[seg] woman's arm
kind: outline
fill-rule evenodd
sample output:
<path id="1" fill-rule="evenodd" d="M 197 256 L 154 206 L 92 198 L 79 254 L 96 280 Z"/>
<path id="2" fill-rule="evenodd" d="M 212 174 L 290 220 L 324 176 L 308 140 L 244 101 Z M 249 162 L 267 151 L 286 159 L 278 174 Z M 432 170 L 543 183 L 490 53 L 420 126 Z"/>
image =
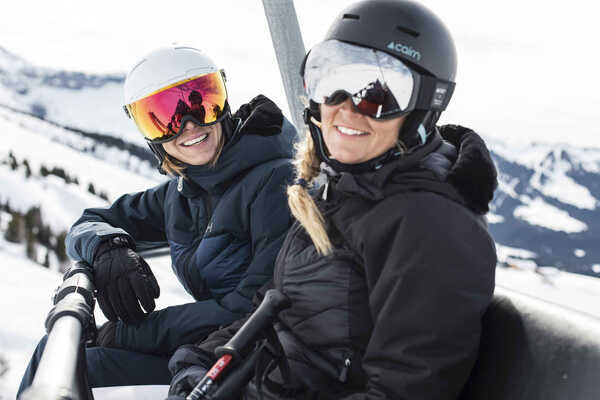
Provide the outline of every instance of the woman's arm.
<path id="1" fill-rule="evenodd" d="M 481 330 L 480 319 L 492 298 L 496 258 L 493 242 L 481 224 L 462 206 L 430 193 L 408 194 L 400 202 L 397 197 L 383 202 L 362 222 L 353 227 L 357 238 L 361 238 L 366 275 L 370 295 L 369 302 L 374 328 L 361 364 L 368 378 L 367 392 L 354 394 L 344 399 L 418 399 L 455 400 L 468 377 L 477 355 Z M 399 218 L 390 217 L 398 214 L 398 210 L 404 210 Z"/>
<path id="2" fill-rule="evenodd" d="M 86 209 L 80 219 L 73 224 L 66 238 L 67 253 L 71 259 L 78 261 L 82 260 L 92 264 L 97 246 L 102 242 L 113 236 L 124 235 L 136 242 L 161 242 L 166 241 L 164 223 L 163 205 L 168 183 L 164 183 L 146 191 L 132 194 L 125 194 L 115 201 L 109 208 L 94 208 Z"/>
<path id="3" fill-rule="evenodd" d="M 266 179 L 254 200 L 250 205 L 250 232 L 253 252 L 252 259 L 238 285 L 229 293 L 217 300 L 212 299 L 165 309 L 151 314 L 141 326 L 120 325 L 117 329 L 117 345 L 124 348 L 145 352 L 159 352 L 163 354 L 170 354 L 179 346 L 200 341 L 220 326 L 229 324 L 241 318 L 252 310 L 254 297 L 258 289 L 272 280 L 275 260 L 292 220 L 287 204 L 285 191 L 292 173 L 290 164 L 286 162 L 273 170 Z M 235 332 L 231 328 L 210 336 L 214 340 L 203 346 L 215 347 L 226 342 Z M 156 346 L 161 349 L 153 350 L 151 346 Z"/>

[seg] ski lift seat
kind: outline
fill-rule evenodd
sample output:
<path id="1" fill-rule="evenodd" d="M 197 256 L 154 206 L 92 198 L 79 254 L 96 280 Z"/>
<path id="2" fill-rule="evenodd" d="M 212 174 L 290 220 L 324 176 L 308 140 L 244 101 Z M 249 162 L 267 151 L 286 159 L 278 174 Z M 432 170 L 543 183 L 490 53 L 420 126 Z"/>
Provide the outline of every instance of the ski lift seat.
<path id="1" fill-rule="evenodd" d="M 600 399 L 600 318 L 568 309 L 542 300 L 506 290 L 497 287 L 492 303 L 483 318 L 483 329 L 478 357 L 470 378 L 458 400 L 484 399 L 489 400 L 584 400 Z"/>

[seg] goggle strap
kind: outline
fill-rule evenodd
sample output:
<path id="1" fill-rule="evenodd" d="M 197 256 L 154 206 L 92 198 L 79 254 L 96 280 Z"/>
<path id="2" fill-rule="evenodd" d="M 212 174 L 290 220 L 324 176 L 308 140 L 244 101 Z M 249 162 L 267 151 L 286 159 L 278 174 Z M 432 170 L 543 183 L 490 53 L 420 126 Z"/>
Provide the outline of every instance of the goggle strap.
<path id="1" fill-rule="evenodd" d="M 419 91 L 419 96 L 415 105 L 415 109 L 441 111 L 445 110 L 452 96 L 455 86 L 454 82 L 443 81 L 433 77 L 421 75 L 420 82 L 421 89 Z"/>

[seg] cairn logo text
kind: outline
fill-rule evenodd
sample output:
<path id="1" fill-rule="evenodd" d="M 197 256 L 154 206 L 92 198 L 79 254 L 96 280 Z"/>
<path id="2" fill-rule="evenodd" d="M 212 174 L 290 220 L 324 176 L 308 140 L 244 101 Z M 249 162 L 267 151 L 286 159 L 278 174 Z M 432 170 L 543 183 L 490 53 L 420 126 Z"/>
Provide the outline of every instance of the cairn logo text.
<path id="1" fill-rule="evenodd" d="M 404 45 L 400 43 L 396 43 L 392 41 L 387 46 L 387 48 L 403 54 L 407 56 L 415 59 L 418 61 L 422 60 L 421 59 L 421 53 L 418 51 L 409 46 Z"/>

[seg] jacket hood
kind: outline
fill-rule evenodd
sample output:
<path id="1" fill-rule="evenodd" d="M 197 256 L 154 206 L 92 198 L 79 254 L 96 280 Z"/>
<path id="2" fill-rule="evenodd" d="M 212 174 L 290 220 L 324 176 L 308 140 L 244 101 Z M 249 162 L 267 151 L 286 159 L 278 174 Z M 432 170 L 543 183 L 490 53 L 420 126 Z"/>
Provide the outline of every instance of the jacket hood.
<path id="1" fill-rule="evenodd" d="M 461 134 L 442 126 L 425 145 L 404 157 L 384 165 L 379 170 L 360 174 L 340 173 L 333 177 L 333 187 L 339 192 L 351 195 L 357 195 L 368 200 L 378 201 L 392 194 L 410 191 L 427 191 L 439 194 L 464 205 L 478 214 L 485 214 L 489 209 L 489 203 L 497 186 L 497 176 L 495 167 L 483 140 L 471 130 L 465 129 Z M 454 151 L 448 151 L 449 146 L 454 147 Z M 446 134 L 450 143 L 444 141 Z M 448 133 L 456 133 L 453 137 Z"/>
<path id="2" fill-rule="evenodd" d="M 297 137 L 296 131 L 292 124 L 284 117 L 280 109 L 270 100 L 260 94 L 249 103 L 244 105 L 233 115 L 235 126 L 232 136 L 226 143 L 215 165 L 188 166 L 185 171 L 186 177 L 183 182 L 180 192 L 187 197 L 195 197 L 203 191 L 213 194 L 220 194 L 228 187 L 230 182 L 246 171 L 256 166 L 276 159 L 293 157 L 293 145 Z"/>

